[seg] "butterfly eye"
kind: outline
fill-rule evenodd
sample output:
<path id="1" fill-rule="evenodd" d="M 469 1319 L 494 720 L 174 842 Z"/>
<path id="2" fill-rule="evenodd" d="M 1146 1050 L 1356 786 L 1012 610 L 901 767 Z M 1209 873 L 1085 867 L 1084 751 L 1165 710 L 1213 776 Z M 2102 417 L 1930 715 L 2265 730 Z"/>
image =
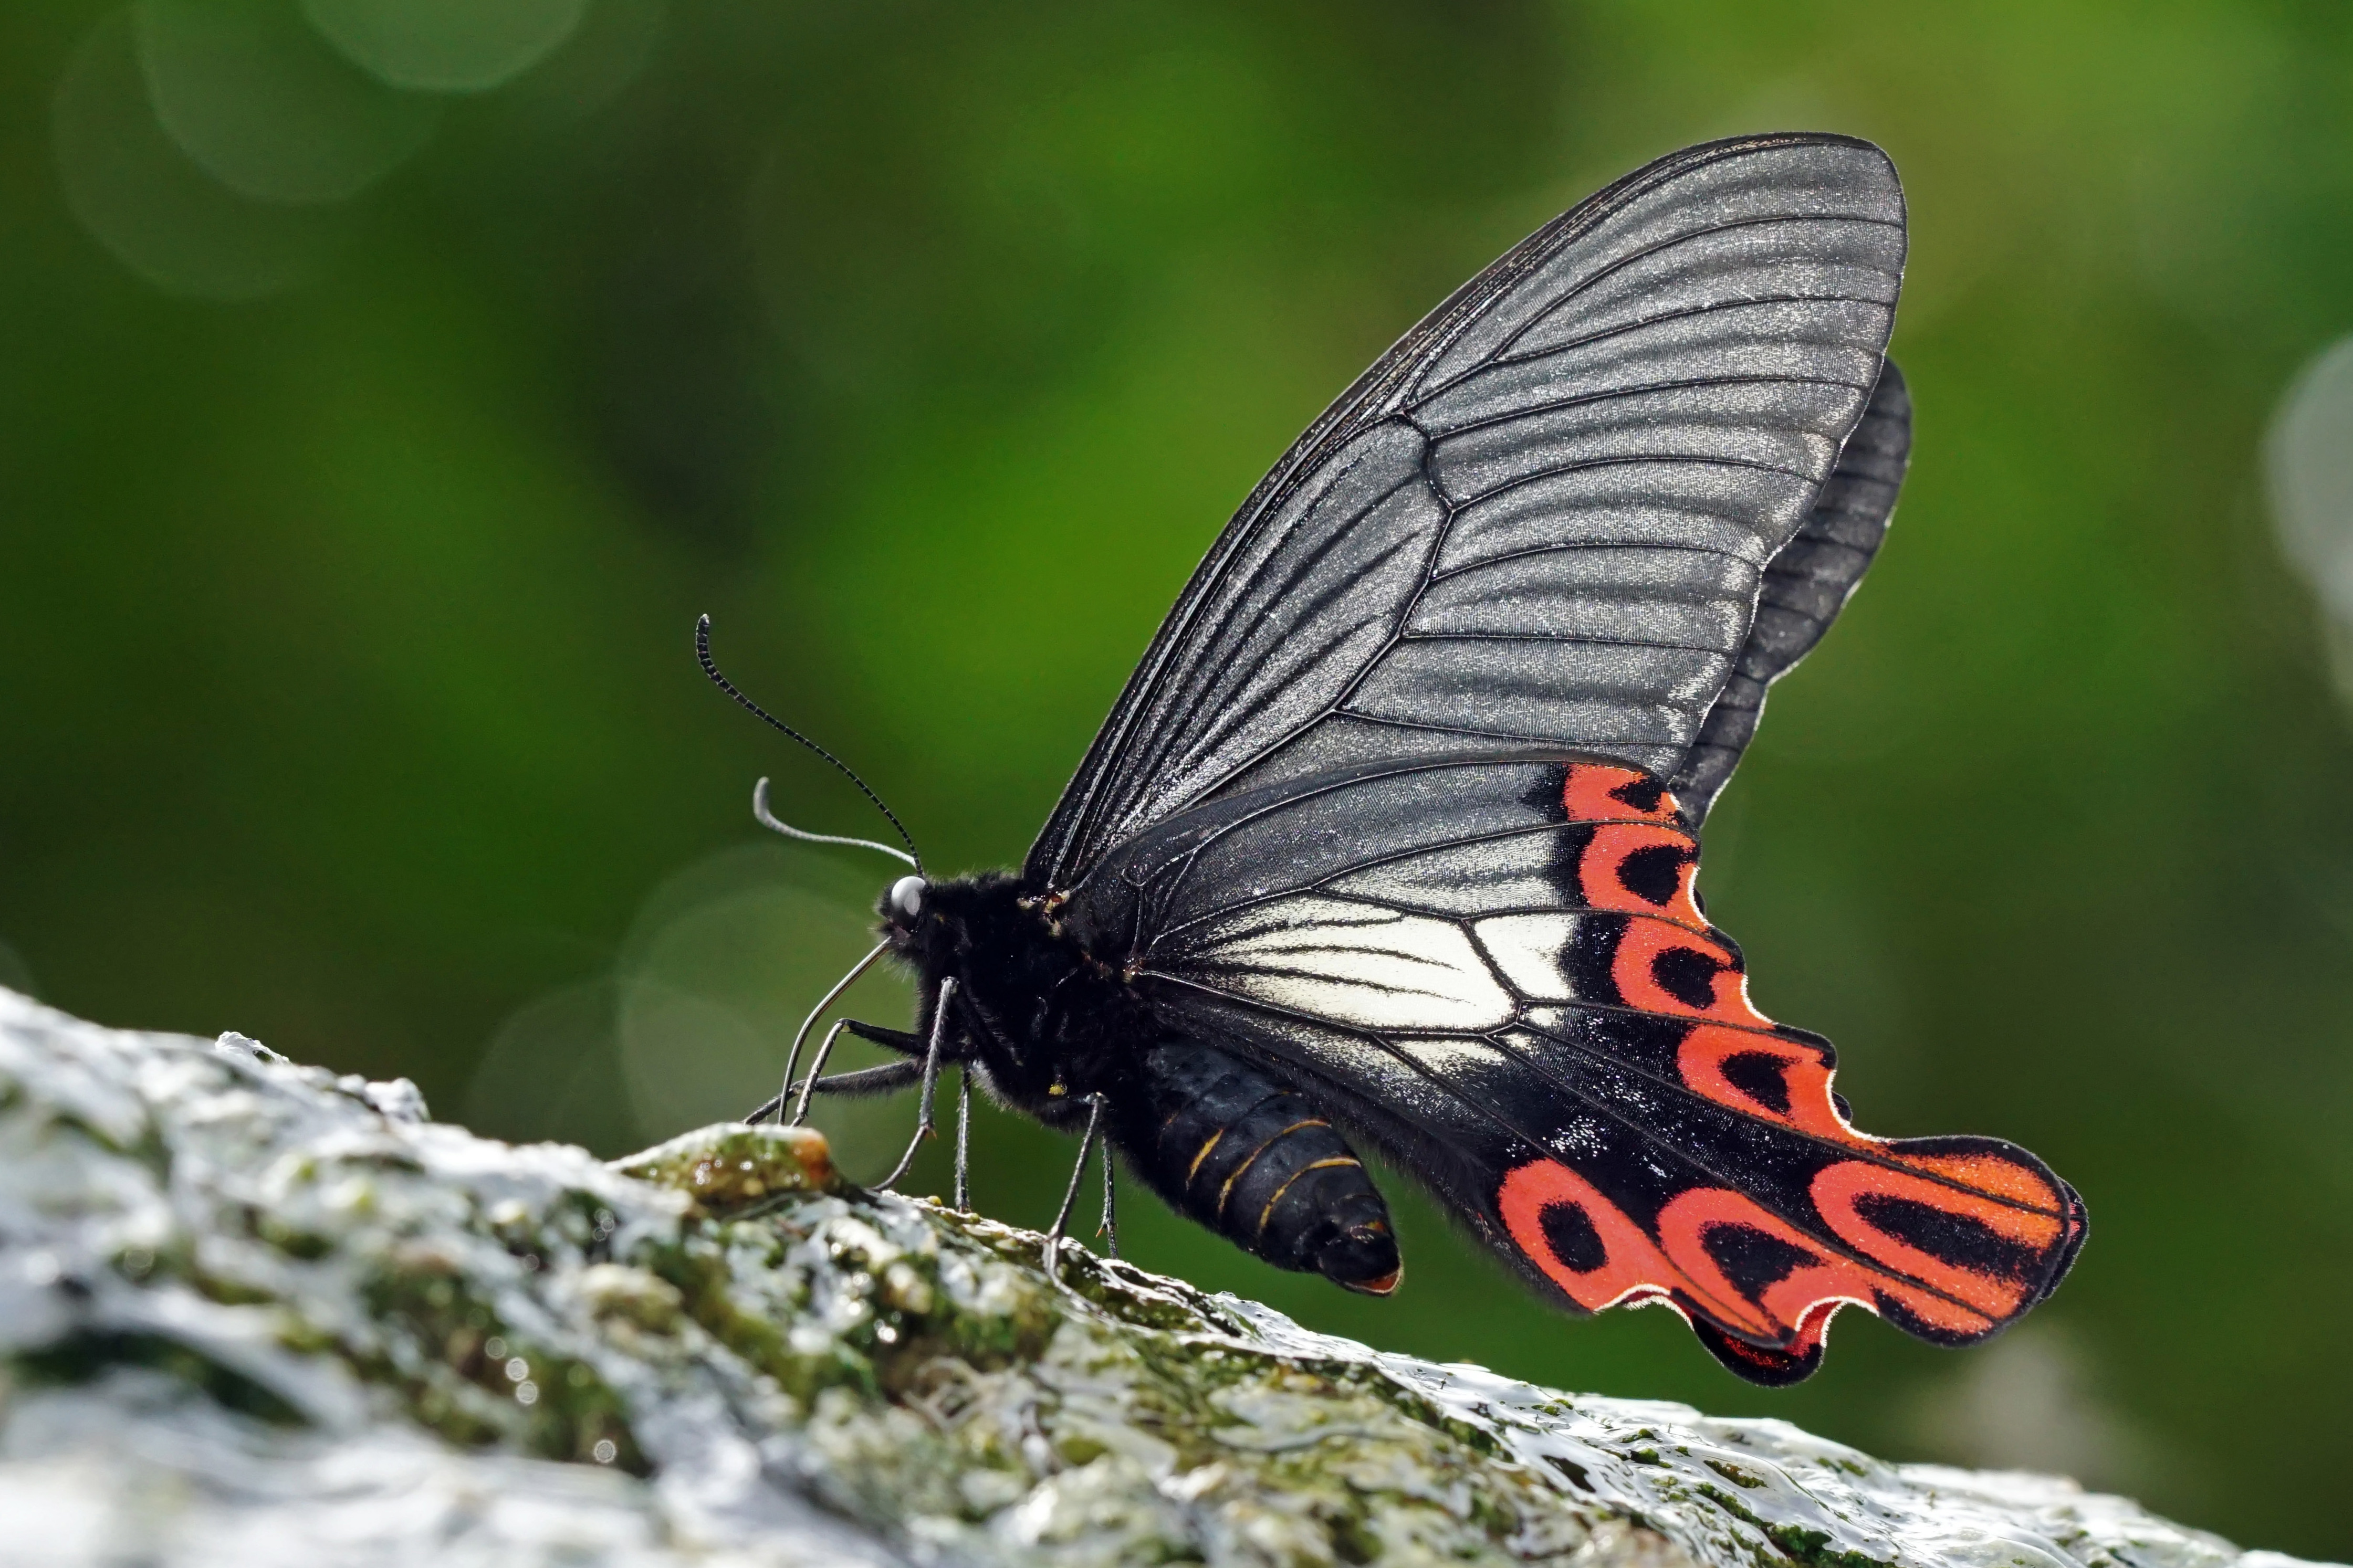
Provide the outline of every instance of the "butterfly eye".
<path id="1" fill-rule="evenodd" d="M 890 889 L 886 900 L 889 911 L 905 921 L 912 921 L 920 915 L 927 883 L 921 875 L 911 875 L 899 879 Z"/>

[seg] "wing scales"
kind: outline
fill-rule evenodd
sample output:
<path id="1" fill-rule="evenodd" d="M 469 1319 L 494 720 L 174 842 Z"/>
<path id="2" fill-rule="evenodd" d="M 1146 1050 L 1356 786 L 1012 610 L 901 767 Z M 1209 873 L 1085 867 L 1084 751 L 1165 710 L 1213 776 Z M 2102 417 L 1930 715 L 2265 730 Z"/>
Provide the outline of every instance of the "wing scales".
<path id="1" fill-rule="evenodd" d="M 1500 1026 L 1514 1016 L 1514 999 L 1493 975 L 1472 938 L 1455 922 L 1406 913 L 1364 901 L 1309 896 L 1245 908 L 1197 934 L 1187 978 L 1270 1005 L 1366 1028 L 1475 1032 Z"/>
<path id="2" fill-rule="evenodd" d="M 1179 601 L 1030 855 L 1033 883 L 1070 889 L 1111 849 L 1187 808 L 1331 769 L 1503 742 L 1609 753 L 1665 776 L 1680 768 L 1746 641 L 1762 574 L 1804 522 L 1877 378 L 1904 262 L 1903 199 L 1886 158 L 1864 142 L 1788 135 L 1712 144 L 1654 163 L 1532 236 L 1412 331 L 1304 436 L 1235 518 Z M 1602 546 L 1581 571 L 1566 553 Z"/>
<path id="3" fill-rule="evenodd" d="M 1635 1299 L 1672 1305 L 1736 1372 L 1786 1382 L 1811 1369 L 1836 1310 L 1858 1304 L 1937 1342 L 1965 1343 L 1995 1331 L 2049 1292 L 2084 1233 L 2081 1202 L 2031 1154 L 1989 1138 L 1882 1141 L 1854 1130 L 1831 1089 L 1836 1056 L 1825 1040 L 1774 1023 L 1748 1001 L 1742 955 L 1696 906 L 1697 843 L 1675 797 L 1651 776 L 1604 761 L 1517 756 L 1376 769 L 1306 790 L 1264 792 L 1174 835 L 1152 836 L 1113 858 L 1139 939 L 1131 958 L 1140 984 L 1172 1023 L 1290 1073 L 1411 1164 L 1534 1282 L 1588 1311 Z"/>

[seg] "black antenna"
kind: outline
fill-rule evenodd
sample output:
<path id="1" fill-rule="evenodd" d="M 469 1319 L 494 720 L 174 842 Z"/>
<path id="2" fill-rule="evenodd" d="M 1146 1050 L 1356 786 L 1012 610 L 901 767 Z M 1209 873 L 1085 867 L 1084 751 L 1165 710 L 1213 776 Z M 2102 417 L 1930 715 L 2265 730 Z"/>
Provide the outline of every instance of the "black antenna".
<path id="1" fill-rule="evenodd" d="M 699 617 L 695 635 L 696 657 L 710 680 L 741 706 L 790 739 L 826 760 L 855 784 L 889 821 L 903 842 L 919 874 L 922 868 L 920 854 L 903 824 L 872 788 L 843 761 L 812 739 L 781 721 L 743 693 L 719 670 L 709 650 L 712 619 L 705 614 Z"/>

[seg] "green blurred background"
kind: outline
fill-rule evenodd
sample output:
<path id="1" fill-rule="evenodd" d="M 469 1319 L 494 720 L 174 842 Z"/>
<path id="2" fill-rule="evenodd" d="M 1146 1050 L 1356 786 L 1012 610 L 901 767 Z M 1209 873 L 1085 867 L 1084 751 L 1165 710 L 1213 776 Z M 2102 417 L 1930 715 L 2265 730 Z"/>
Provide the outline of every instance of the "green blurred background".
<path id="1" fill-rule="evenodd" d="M 2353 12 L 2301 4 L 1886 5 L 926 4 L 690 0 L 147 0 L 0 9 L 0 979 L 103 1022 L 254 1035 L 299 1058 L 418 1081 L 440 1114 L 504 1136 L 575 1138 L 609 1154 L 747 1108 L 767 1093 L 799 1013 L 860 948 L 881 858 L 786 846 L 751 825 L 750 783 L 770 772 L 788 819 L 861 834 L 879 826 L 850 790 L 709 690 L 688 651 L 699 611 L 740 683 L 858 763 L 947 868 L 1017 862 L 1164 608 L 1234 503 L 1320 406 L 1420 312 L 1522 234 L 1616 174 L 1686 142 L 1746 130 L 1824 127 L 1877 139 L 1905 176 L 1914 249 L 1895 344 L 1919 405 L 1917 458 L 1888 549 L 1834 636 L 1787 685 L 1711 829 L 1704 886 L 1770 1013 L 1835 1037 L 1861 1124 L 1882 1134 L 1996 1131 L 2037 1149 L 2086 1194 L 2094 1233 L 2073 1279 L 2019 1332 L 1978 1352 L 1943 1352 L 1852 1316 L 1816 1380 L 1781 1394 L 1734 1383 L 1662 1312 L 1556 1319 L 1409 1200 L 1407 1288 L 1383 1303 L 1265 1269 L 1135 1196 L 1124 1232 L 1130 1256 L 1369 1342 L 1571 1386 L 1783 1415 L 1892 1456 L 2061 1468 L 2258 1546 L 2348 1557 L 2347 1301 L 2353 1297 L 2353 748 L 2331 661 L 2330 594 L 2353 607 L 2353 374 L 2307 377 L 2297 437 L 2265 439 L 2299 371 L 2353 325 Z M 976 1130 L 978 1204 L 1038 1223 L 1065 1176 L 1069 1142 L 988 1112 Z M 904 1100 L 822 1110 L 853 1173 L 885 1166 L 911 1113 Z M 903 1017 L 904 986 L 878 978 L 854 999 L 865 1016 Z M 2270 493 L 2303 497 L 2281 551 Z"/>

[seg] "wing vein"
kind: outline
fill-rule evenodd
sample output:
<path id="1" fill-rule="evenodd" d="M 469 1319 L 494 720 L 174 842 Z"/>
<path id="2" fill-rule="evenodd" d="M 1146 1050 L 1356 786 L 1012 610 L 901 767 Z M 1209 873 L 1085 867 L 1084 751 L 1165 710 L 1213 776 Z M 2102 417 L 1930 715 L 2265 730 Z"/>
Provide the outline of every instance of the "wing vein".
<path id="1" fill-rule="evenodd" d="M 1456 376 L 1425 391 L 1419 402 L 1438 395 L 1494 363 L 1497 356 L 1523 339 L 1535 327 L 1608 278 L 1641 261 L 1690 243 L 1749 227 L 1767 227 L 1803 222 L 1835 222 L 1891 227 L 1902 232 L 1903 223 L 1860 215 L 1840 215 L 1834 217 L 1819 215 L 1778 214 L 1713 225 L 1672 237 L 1619 258 L 1588 276 L 1498 345 L 1497 354 L 1483 358 Z M 1567 248 L 1567 240 L 1535 265 L 1540 266 Z"/>
<path id="2" fill-rule="evenodd" d="M 1636 453 L 1589 458 L 1524 474 L 1484 492 L 1465 498 L 1456 505 L 1465 509 L 1549 478 L 1614 467 L 1642 464 L 1689 465 L 1737 468 L 1775 474 L 1811 485 L 1820 482 L 1818 476 L 1759 460 L 1712 455 Z"/>
<path id="3" fill-rule="evenodd" d="M 1749 385 L 1832 386 L 1868 395 L 1871 386 L 1831 377 L 1772 374 L 1736 374 L 1719 376 L 1685 378 L 1599 389 L 1552 402 L 1532 404 L 1447 426 L 1436 439 L 1442 445 L 1478 431 L 1565 410 L 1662 393 Z"/>

